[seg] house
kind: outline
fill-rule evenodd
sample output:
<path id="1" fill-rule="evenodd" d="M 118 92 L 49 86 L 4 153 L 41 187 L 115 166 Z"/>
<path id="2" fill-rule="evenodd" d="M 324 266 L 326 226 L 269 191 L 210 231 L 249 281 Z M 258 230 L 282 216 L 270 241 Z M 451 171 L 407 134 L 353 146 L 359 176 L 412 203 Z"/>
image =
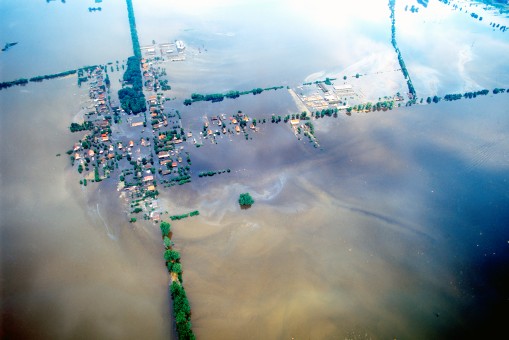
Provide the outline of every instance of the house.
<path id="1" fill-rule="evenodd" d="M 237 126 L 235 126 L 235 131 L 238 133 L 240 133 L 240 128 L 237 124 Z"/>
<path id="2" fill-rule="evenodd" d="M 144 177 L 143 176 L 143 180 L 144 182 L 153 181 L 153 179 L 154 179 L 152 175 L 148 175 Z"/>
<path id="3" fill-rule="evenodd" d="M 151 186 L 148 186 L 147 190 L 150 191 L 155 191 L 155 186 L 153 185 L 149 185 Z"/>
<path id="4" fill-rule="evenodd" d="M 134 122 L 130 125 L 133 127 L 143 126 L 143 122 L 141 121 L 139 122 Z"/>
<path id="5" fill-rule="evenodd" d="M 133 147 L 134 145 L 134 141 L 132 140 L 130 141 L 129 142 L 129 147 Z"/>
<path id="6" fill-rule="evenodd" d="M 152 212 L 151 215 L 153 216 L 151 216 L 154 221 L 159 221 L 160 219 L 160 214 L 157 212 Z"/>
<path id="7" fill-rule="evenodd" d="M 173 168 L 177 167 L 178 165 L 178 163 L 176 162 L 172 162 L 172 164 L 171 164 Z"/>
<path id="8" fill-rule="evenodd" d="M 298 126 L 300 122 L 300 120 L 298 119 L 293 119 L 289 121 L 291 122 L 289 123 L 293 126 L 292 127 Z"/>
<path id="9" fill-rule="evenodd" d="M 81 157 L 79 153 L 75 153 L 74 158 L 76 159 L 74 160 L 78 160 L 82 158 Z"/>
<path id="10" fill-rule="evenodd" d="M 168 152 L 166 151 L 162 151 L 158 153 L 158 157 L 159 159 L 166 158 L 170 156 Z"/>
<path id="11" fill-rule="evenodd" d="M 99 126 L 103 128 L 105 128 L 109 126 L 110 125 L 108 120 L 104 119 L 105 120 L 100 121 Z"/>
<path id="12" fill-rule="evenodd" d="M 88 156 L 91 157 L 93 157 L 95 154 L 94 150 L 91 150 L 91 148 L 88 152 Z"/>

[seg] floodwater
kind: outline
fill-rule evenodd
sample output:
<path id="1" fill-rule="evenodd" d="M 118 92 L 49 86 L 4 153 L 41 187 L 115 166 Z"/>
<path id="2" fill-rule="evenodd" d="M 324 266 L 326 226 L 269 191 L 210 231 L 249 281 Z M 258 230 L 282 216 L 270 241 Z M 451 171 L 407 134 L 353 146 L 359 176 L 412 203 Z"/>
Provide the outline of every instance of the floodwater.
<path id="1" fill-rule="evenodd" d="M 84 189 L 78 182 L 78 178 L 70 168 L 68 157 L 65 153 L 77 138 L 69 132 L 68 125 L 80 108 L 80 102 L 84 99 L 85 91 L 79 91 L 74 77 L 0 91 L 0 99 L 2 115 L 1 128 L 0 165 L 2 198 L 1 205 L 1 269 L 2 309 L 0 333 L 8 338 L 66 339 L 71 338 L 168 338 L 171 334 L 167 287 L 168 279 L 162 259 L 163 245 L 154 228 L 142 224 L 130 225 L 122 212 L 117 191 L 89 185 Z"/>
<path id="2" fill-rule="evenodd" d="M 163 196 L 172 210 L 184 212 L 197 207 L 201 213 L 199 217 L 176 223 L 174 227 L 175 242 L 181 250 L 185 283 L 193 308 L 193 326 L 199 338 L 225 338 L 434 338 L 471 332 L 483 336 L 500 329 L 506 293 L 508 249 L 509 160 L 506 155 L 509 144 L 505 132 L 509 124 L 505 108 L 509 102 L 509 95 L 470 102 L 448 103 L 350 117 L 326 118 L 315 122 L 323 150 L 315 149 L 306 141 L 297 141 L 286 126 L 263 127 L 268 135 L 253 135 L 254 140 L 205 145 L 190 152 L 199 171 L 231 168 L 231 173 L 195 179 L 189 187 L 173 190 Z M 250 210 L 240 210 L 236 201 L 241 192 L 250 192 L 257 201 Z"/>
<path id="3" fill-rule="evenodd" d="M 95 3 L 88 1 L 69 1 L 64 4 L 59 1 L 50 2 L 35 0 L 20 1 L 0 1 L 0 18 L 2 25 L 0 32 L 0 41 L 2 45 L 7 42 L 19 42 L 6 53 L 0 53 L 0 75 L 1 81 L 9 81 L 20 78 L 26 78 L 42 75 L 57 73 L 90 65 L 95 65 L 124 60 L 133 53 L 127 17 L 127 11 L 124 2 L 102 2 L 102 13 L 90 13 L 87 8 L 94 7 Z"/>
<path id="4" fill-rule="evenodd" d="M 193 183 L 162 191 L 160 205 L 175 215 L 199 209 L 200 216 L 173 223 L 174 240 L 182 255 L 185 286 L 193 309 L 192 324 L 199 339 L 264 338 L 437 338 L 470 334 L 486 337 L 502 328 L 501 317 L 507 314 L 509 224 L 508 93 L 484 98 L 313 121 L 321 147 L 297 139 L 286 124 L 260 124 L 261 132 L 235 136 L 189 149 L 193 165 Z M 0 91 L 1 278 L 1 336 L 16 338 L 172 338 L 167 286 L 169 280 L 163 261 L 159 227 L 141 222 L 129 224 L 113 182 L 81 187 L 64 154 L 80 136 L 68 132 L 69 122 L 78 119 L 87 92 L 72 77 Z M 141 45 L 184 39 L 196 55 L 186 62 L 168 64 L 168 75 L 178 101 L 169 102 L 182 113 L 184 128 L 200 129 L 204 116 L 242 111 L 257 119 L 297 112 L 286 89 L 215 103 L 197 103 L 184 108 L 179 101 L 193 92 L 213 92 L 279 85 L 293 85 L 327 76 L 384 71 L 383 75 L 348 79 L 355 85 L 374 84 L 367 97 L 404 92 L 405 86 L 390 41 L 390 24 L 386 2 L 352 6 L 336 12 L 325 0 L 317 4 L 291 3 L 217 1 L 212 4 L 134 0 Z M 0 30 L 2 39 L 21 42 L 0 58 L 1 81 L 72 69 L 84 65 L 124 59 L 131 54 L 125 4 L 104 2 L 103 13 L 89 14 L 84 4 L 36 1 L 18 6 L 11 2 L 1 2 L 10 30 Z M 418 92 L 429 94 L 471 90 L 470 78 L 483 88 L 509 83 L 502 57 L 478 69 L 465 61 L 462 73 L 454 73 L 421 51 L 437 52 L 418 39 L 410 50 L 408 30 L 401 32 L 401 46 Z M 505 52 L 508 38 L 491 35 L 489 40 L 476 42 Z M 249 191 L 257 202 L 248 210 L 239 210 L 237 197 Z M 74 55 L 63 55 L 49 36 L 61 36 Z M 198 179 L 199 171 L 229 169 L 231 173 Z M 45 14 L 22 30 L 18 18 L 37 16 L 44 8 Z M 473 44 L 469 34 L 461 44 L 490 55 L 497 53 Z M 68 26 L 44 26 L 61 18 L 64 11 Z M 76 16 L 86 16 L 87 29 L 73 23 Z M 432 70 L 418 67 L 427 57 Z M 33 63 L 32 45 L 41 60 Z M 400 16 L 410 22 L 411 13 Z M 428 24 L 418 25 L 421 34 Z M 43 50 L 42 41 L 53 47 Z M 444 46 L 447 38 L 436 39 Z"/>

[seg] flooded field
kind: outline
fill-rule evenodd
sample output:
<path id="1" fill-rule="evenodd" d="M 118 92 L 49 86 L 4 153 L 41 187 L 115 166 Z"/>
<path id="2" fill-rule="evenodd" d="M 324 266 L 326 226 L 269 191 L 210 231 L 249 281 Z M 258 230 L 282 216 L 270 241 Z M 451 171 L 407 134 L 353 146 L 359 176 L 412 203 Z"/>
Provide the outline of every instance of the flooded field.
<path id="1" fill-rule="evenodd" d="M 123 215 L 116 191 L 89 186 L 83 191 L 75 174 L 69 171 L 69 161 L 65 152 L 75 139 L 68 130 L 69 121 L 80 109 L 80 101 L 84 93 L 77 90 L 75 77 L 0 92 L 2 107 L 0 166 L 2 195 L 1 218 L 1 235 L 2 309 L 0 334 L 14 338 L 64 339 L 80 337 L 93 338 L 167 338 L 171 335 L 167 287 L 168 279 L 161 259 L 162 247 L 159 236 L 152 227 L 141 224 L 131 226 Z"/>
<path id="2" fill-rule="evenodd" d="M 0 69 L 1 81 L 9 81 L 23 77 L 32 77 L 41 75 L 57 73 L 90 65 L 94 65 L 124 60 L 133 53 L 130 38 L 127 11 L 123 2 L 103 2 L 101 13 L 91 13 L 87 10 L 91 4 L 87 2 L 75 2 L 69 1 L 64 4 L 59 1 L 51 2 L 31 0 L 23 2 L 9 1 L 1 1 L 0 6 L 0 18 L 2 25 L 0 32 L 0 40 L 3 44 L 8 41 L 20 42 L 16 46 L 0 56 Z"/>
<path id="3" fill-rule="evenodd" d="M 189 188 L 164 195 L 184 211 L 196 206 L 201 212 L 200 217 L 176 223 L 174 235 L 183 257 L 185 283 L 193 305 L 193 325 L 198 337 L 211 338 L 340 338 L 437 337 L 474 330 L 486 335 L 487 325 L 500 321 L 499 309 L 505 289 L 490 286 L 508 276 L 502 266 L 508 259 L 506 222 L 509 218 L 504 208 L 507 204 L 509 160 L 504 155 L 508 141 L 502 134 L 509 122 L 500 108 L 508 104 L 509 98 L 489 98 L 464 105 L 458 104 L 422 107 L 392 112 L 324 119 L 317 124 L 323 152 L 285 136 L 284 127 L 271 127 L 279 139 L 259 139 L 228 145 L 205 145 L 191 155 L 204 170 L 231 168 L 233 173 L 194 181 Z M 251 209 L 241 212 L 236 202 L 239 193 L 250 191 L 257 202 Z M 495 266 L 498 276 L 483 275 L 490 266 Z M 483 125 L 482 132 L 468 126 Z M 488 314 L 471 311 L 474 306 Z"/>
<path id="4" fill-rule="evenodd" d="M 481 88 L 492 88 L 505 85 L 509 76 L 509 70 L 498 56 L 509 53 L 509 47 L 507 43 L 507 34 L 488 26 L 492 19 L 502 25 L 509 25 L 508 17 L 494 17 L 484 12 L 478 7 L 470 7 L 465 0 L 459 2 L 463 7 L 463 11 L 453 11 L 451 7 L 438 1 L 430 2 L 428 8 L 421 8 L 417 14 L 403 9 L 414 4 L 408 1 L 397 1 L 396 16 L 398 28 L 397 33 L 398 41 L 414 84 L 420 97 L 432 96 L 438 93 L 459 93 Z M 474 20 L 468 13 L 481 13 L 485 20 Z"/>

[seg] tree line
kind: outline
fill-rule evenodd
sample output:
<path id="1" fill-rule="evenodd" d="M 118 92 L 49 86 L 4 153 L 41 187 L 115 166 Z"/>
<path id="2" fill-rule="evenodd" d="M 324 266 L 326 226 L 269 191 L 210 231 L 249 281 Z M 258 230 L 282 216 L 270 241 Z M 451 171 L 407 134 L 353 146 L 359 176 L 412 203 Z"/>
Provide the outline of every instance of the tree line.
<path id="1" fill-rule="evenodd" d="M 283 86 L 273 86 L 275 87 L 261 88 L 255 88 L 251 90 L 245 91 L 240 91 L 232 90 L 225 93 L 203 94 L 193 93 L 190 98 L 184 100 L 184 105 L 189 106 L 194 102 L 205 101 L 218 102 L 223 101 L 225 97 L 231 99 L 235 99 L 243 95 L 250 94 L 256 95 L 261 93 L 264 91 L 283 89 Z"/>
<path id="2" fill-rule="evenodd" d="M 413 100 L 417 97 L 416 92 L 405 64 L 404 60 L 399 49 L 397 45 L 396 36 L 396 32 L 395 9 L 395 0 L 389 0 L 389 7 L 391 12 L 390 16 L 391 20 L 391 42 L 398 56 L 398 61 L 400 65 L 403 74 L 407 82 L 408 91 L 411 95 Z"/>
<path id="3" fill-rule="evenodd" d="M 439 103 L 442 99 L 445 101 L 452 101 L 459 100 L 465 98 L 470 99 L 475 98 L 478 96 L 484 96 L 488 95 L 490 91 L 486 89 L 481 90 L 468 92 L 463 93 L 447 94 L 442 98 L 435 95 L 436 96 L 431 97 L 427 97 L 426 101 L 428 104 L 432 103 Z M 493 94 L 505 93 L 509 93 L 509 89 L 499 88 L 494 88 L 492 91 Z"/>
<path id="4" fill-rule="evenodd" d="M 78 69 L 66 71 L 58 73 L 39 76 L 36 76 L 28 79 L 22 78 L 13 81 L 5 82 L 0 82 L 0 90 L 14 86 L 25 85 L 29 82 L 42 82 L 43 80 L 47 80 L 59 78 L 74 74 L 82 70 L 87 70 L 98 66 L 89 66 Z"/>
<path id="5" fill-rule="evenodd" d="M 196 210 L 189 213 L 178 215 L 174 215 L 170 216 L 171 221 L 184 219 L 188 217 L 198 216 L 200 211 Z"/>
<path id="6" fill-rule="evenodd" d="M 130 28 L 131 37 L 132 41 L 134 56 L 140 59 L 142 58 L 141 50 L 138 37 L 135 20 L 134 9 L 132 4 L 132 0 L 126 0 L 127 7 L 128 11 L 128 16 Z"/>
<path id="7" fill-rule="evenodd" d="M 180 253 L 173 249 L 173 243 L 171 240 L 171 225 L 167 222 L 163 221 L 160 225 L 164 247 L 165 245 L 164 257 L 168 271 L 172 278 L 172 282 L 170 286 L 170 291 L 173 302 L 173 314 L 176 324 L 176 328 L 179 339 L 195 339 L 195 336 L 192 330 L 191 317 L 191 308 L 183 285 L 182 270 L 182 266 L 180 262 Z"/>
<path id="8" fill-rule="evenodd" d="M 332 81 L 336 80 L 338 78 L 330 78 L 328 77 L 324 80 L 319 80 L 312 82 L 307 82 L 303 83 L 304 86 L 308 85 L 324 83 L 329 86 L 332 85 Z M 344 79 L 346 80 L 346 75 Z"/>
<path id="9" fill-rule="evenodd" d="M 217 174 L 229 173 L 232 171 L 229 169 L 225 169 L 227 170 L 211 171 L 206 171 L 200 172 L 198 176 L 201 178 L 201 177 L 205 177 L 209 176 L 211 177 Z"/>

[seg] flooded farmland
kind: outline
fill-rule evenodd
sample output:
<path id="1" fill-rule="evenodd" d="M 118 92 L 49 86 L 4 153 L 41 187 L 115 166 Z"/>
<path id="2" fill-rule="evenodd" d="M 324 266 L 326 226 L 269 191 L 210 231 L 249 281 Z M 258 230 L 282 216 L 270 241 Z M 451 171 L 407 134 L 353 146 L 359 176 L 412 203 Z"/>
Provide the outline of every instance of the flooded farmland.
<path id="1" fill-rule="evenodd" d="M 201 215 L 172 223 L 173 240 L 182 257 L 183 279 L 192 308 L 192 327 L 198 339 L 299 339 L 440 338 L 470 336 L 488 337 L 500 330 L 507 308 L 509 224 L 508 94 L 374 112 L 312 119 L 320 146 L 296 137 L 288 124 L 270 122 L 271 115 L 288 115 L 299 110 L 286 88 L 326 77 L 344 77 L 368 99 L 405 91 L 405 83 L 390 41 L 390 24 L 387 4 L 373 3 L 370 12 L 358 4 L 322 11 L 325 1 L 311 8 L 301 3 L 216 2 L 212 4 L 147 1 L 134 1 L 141 45 L 183 39 L 188 46 L 188 60 L 165 63 L 172 88 L 165 106 L 182 113 L 182 126 L 197 137 L 205 119 L 221 113 L 232 115 L 239 110 L 260 121 L 258 133 L 218 135 L 215 144 L 206 139 L 199 148 L 187 141 L 192 163 L 192 183 L 160 190 L 159 203 L 170 215 L 199 210 Z M 1 336 L 23 339 L 111 338 L 175 338 L 167 288 L 170 280 L 162 258 L 163 247 L 158 226 L 150 221 L 129 222 L 126 205 L 117 192 L 116 172 L 109 181 L 82 186 L 65 153 L 80 135 L 68 132 L 70 123 L 82 119 L 88 91 L 73 76 L 0 91 Z M 125 59 L 131 52 L 124 2 L 103 4 L 103 13 L 89 13 L 83 4 L 53 2 L 19 6 L 4 2 L 2 40 L 21 42 L 0 57 L 0 81 Z M 425 38 L 430 26 L 437 29 L 428 12 L 406 13 L 403 1 L 396 9 L 402 24 L 400 45 L 417 88 L 423 96 L 509 84 L 506 65 L 497 58 L 508 49 L 507 36 L 446 13 L 438 2 L 430 9 L 447 35 L 436 39 L 438 48 L 432 49 Z M 211 93 L 278 85 L 285 88 L 216 103 L 200 102 L 187 107 L 181 103 L 194 92 Z M 236 199 L 244 192 L 250 192 L 256 203 L 249 209 L 241 210 Z M 461 37 L 446 29 L 464 23 L 473 30 Z M 58 53 L 58 42 L 47 37 L 59 36 L 72 54 Z M 232 170 L 212 177 L 198 177 L 200 171 Z M 440 64 L 439 49 L 446 49 L 452 35 L 456 39 Z M 86 29 L 71 23 L 88 17 Z M 43 13 L 23 29 L 20 22 Z M 478 63 L 485 59 L 497 59 L 492 63 Z"/>

